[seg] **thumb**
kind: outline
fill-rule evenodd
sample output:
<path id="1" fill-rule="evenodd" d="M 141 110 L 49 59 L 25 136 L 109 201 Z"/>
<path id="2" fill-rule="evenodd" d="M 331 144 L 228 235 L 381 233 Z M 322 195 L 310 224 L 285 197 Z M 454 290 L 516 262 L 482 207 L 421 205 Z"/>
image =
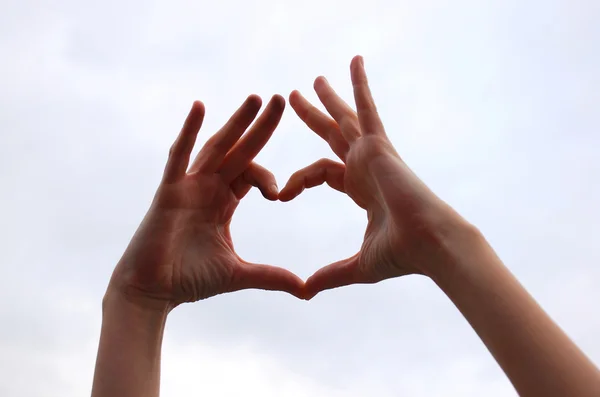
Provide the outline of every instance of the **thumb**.
<path id="1" fill-rule="evenodd" d="M 231 292 L 246 289 L 257 289 L 279 291 L 287 292 L 303 300 L 304 281 L 293 273 L 283 268 L 267 265 L 242 262 L 235 270 L 231 288 Z"/>
<path id="2" fill-rule="evenodd" d="M 359 253 L 351 257 L 331 264 L 320 269 L 307 279 L 305 286 L 305 299 L 310 300 L 317 294 L 322 291 L 348 285 L 367 282 L 361 272 L 358 266 L 358 261 Z"/>

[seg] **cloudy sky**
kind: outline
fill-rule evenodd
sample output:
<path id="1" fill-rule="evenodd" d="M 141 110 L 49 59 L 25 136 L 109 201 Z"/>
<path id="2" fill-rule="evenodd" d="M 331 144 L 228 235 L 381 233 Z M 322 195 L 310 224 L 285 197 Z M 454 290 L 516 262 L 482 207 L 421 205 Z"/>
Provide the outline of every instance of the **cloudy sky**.
<path id="1" fill-rule="evenodd" d="M 19 397 L 71 397 L 89 395 L 100 328 L 102 296 L 113 268 L 147 208 L 158 183 L 169 148 L 194 98 L 205 102 L 207 113 L 200 140 L 214 133 L 250 92 L 266 98 L 298 89 L 315 101 L 311 82 L 322 73 L 346 98 L 352 99 L 348 65 L 353 54 L 362 54 L 388 134 L 409 165 L 443 198 L 483 231 L 511 270 L 596 364 L 600 364 L 600 314 L 596 302 L 600 302 L 600 251 L 595 247 L 600 234 L 600 109 L 600 3 L 594 0 L 518 1 L 305 0 L 148 1 L 1 0 L 0 7 L 0 297 L 0 395 Z M 369 286 L 358 286 L 327 292 L 307 303 L 280 293 L 245 291 L 179 307 L 168 319 L 163 356 L 162 396 L 481 396 L 510 396 L 516 393 L 462 316 L 429 279 L 413 276 Z M 286 267 L 305 279 L 322 265 L 357 252 L 367 218 L 347 197 L 321 186 L 286 204 L 266 202 L 255 190 L 242 203 L 233 221 L 233 236 L 241 257 Z M 287 109 L 279 128 L 257 160 L 275 173 L 281 187 L 294 170 L 333 153 Z"/>

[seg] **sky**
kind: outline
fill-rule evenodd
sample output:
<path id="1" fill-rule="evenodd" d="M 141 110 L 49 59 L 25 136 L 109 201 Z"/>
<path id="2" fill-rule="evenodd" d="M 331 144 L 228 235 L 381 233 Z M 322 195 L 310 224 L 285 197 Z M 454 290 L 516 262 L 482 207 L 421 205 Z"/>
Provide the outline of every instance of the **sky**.
<path id="1" fill-rule="evenodd" d="M 555 320 L 598 366 L 600 359 L 599 289 L 600 255 L 596 245 L 600 231 L 600 133 L 600 3 L 594 0 L 532 1 L 401 0 L 284 2 L 275 0 L 243 1 L 78 1 L 2 0 L 0 7 L 0 359 L 0 395 L 15 397 L 76 397 L 90 393 L 101 320 L 101 300 L 112 271 L 153 198 L 170 147 L 194 99 L 202 100 L 207 107 L 200 143 L 217 130 L 249 94 L 286 96 L 295 88 L 316 102 L 311 82 L 323 74 L 345 99 L 352 100 L 348 66 L 353 55 L 363 54 L 375 99 L 390 138 L 405 161 L 433 190 L 482 231 L 509 268 Z M 431 281 L 418 275 L 324 292 L 308 303 L 278 292 L 244 291 L 178 307 L 169 317 L 163 344 L 162 396 L 418 396 L 514 396 L 515 391 L 467 322 Z M 283 266 L 306 278 L 321 266 L 356 253 L 361 243 L 367 215 L 342 194 L 320 186 L 289 203 L 271 203 L 253 190 L 240 205 L 231 227 L 237 251 L 245 260 Z M 278 129 L 256 161 L 273 171 L 281 187 L 294 171 L 322 157 L 334 158 L 326 143 L 307 129 L 288 106 Z"/>

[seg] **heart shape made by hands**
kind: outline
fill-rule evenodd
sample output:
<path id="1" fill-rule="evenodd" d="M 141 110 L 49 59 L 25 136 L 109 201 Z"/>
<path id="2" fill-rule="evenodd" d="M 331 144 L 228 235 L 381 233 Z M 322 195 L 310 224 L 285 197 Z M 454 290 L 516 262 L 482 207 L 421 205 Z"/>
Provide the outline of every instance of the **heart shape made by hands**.
<path id="1" fill-rule="evenodd" d="M 292 92 L 289 99 L 292 108 L 305 124 L 327 142 L 340 161 L 321 159 L 293 174 L 279 193 L 273 174 L 253 161 L 278 126 L 286 101 L 276 94 L 253 124 L 261 106 L 260 97 L 251 95 L 216 134 L 210 137 L 190 165 L 190 156 L 204 117 L 204 104 L 195 102 L 178 137 L 171 148 L 163 177 L 151 207 L 114 272 L 110 287 L 126 292 L 131 299 L 138 299 L 149 305 L 171 308 L 183 302 L 191 302 L 218 294 L 249 288 L 284 291 L 308 300 L 321 291 L 356 283 L 371 283 L 407 274 L 426 274 L 440 255 L 436 238 L 439 227 L 456 221 L 460 217 L 428 189 L 400 158 L 387 136 L 376 109 L 368 84 L 362 57 L 355 57 L 350 65 L 356 108 L 356 112 L 337 95 L 324 77 L 316 78 L 314 89 L 329 114 L 325 114 L 312 105 L 297 91 Z M 367 212 L 368 222 L 362 246 L 357 254 L 324 267 L 304 281 L 286 269 L 243 261 L 234 250 L 230 230 L 231 219 L 238 204 L 254 185 L 269 200 L 291 201 L 304 190 L 324 183 L 346 195 Z"/>

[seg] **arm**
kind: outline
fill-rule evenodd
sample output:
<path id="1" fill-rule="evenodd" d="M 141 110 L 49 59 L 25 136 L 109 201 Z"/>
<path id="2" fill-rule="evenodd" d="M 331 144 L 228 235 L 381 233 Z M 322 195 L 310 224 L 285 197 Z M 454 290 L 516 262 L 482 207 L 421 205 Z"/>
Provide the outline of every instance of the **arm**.
<path id="1" fill-rule="evenodd" d="M 168 311 L 147 309 L 134 304 L 118 294 L 109 294 L 105 296 L 103 304 L 102 326 L 94 379 L 92 397 L 113 396 L 138 396 L 155 397 L 159 396 L 161 349 L 165 324 Z"/>
<path id="2" fill-rule="evenodd" d="M 204 116 L 204 107 L 200 102 L 195 102 L 179 135 L 171 148 L 162 180 L 149 210 L 114 271 L 104 298 L 101 334 L 92 391 L 92 397 L 159 397 L 161 347 L 167 314 L 179 304 L 207 298 L 218 294 L 250 288 L 284 291 L 299 296 L 304 284 L 297 276 L 281 268 L 243 261 L 234 251 L 229 228 L 232 216 L 239 202 L 253 186 L 258 187 L 267 199 L 274 200 L 278 195 L 273 174 L 252 161 L 269 139 L 280 119 L 285 105 L 283 98 L 275 96 L 252 127 L 248 128 L 255 118 L 261 106 L 260 98 L 251 95 L 224 127 L 207 141 L 193 162 L 189 166 L 190 155 Z"/>
<path id="3" fill-rule="evenodd" d="M 356 255 L 320 269 L 306 281 L 307 297 L 311 297 L 324 290 L 356 283 L 375 283 L 385 279 L 411 274 L 430 276 L 455 304 L 479 335 L 520 394 L 524 396 L 539 397 L 600 396 L 600 373 L 589 360 L 550 319 L 503 265 L 479 232 L 432 192 L 409 168 L 397 153 L 387 136 L 371 95 L 361 57 L 355 57 L 350 66 L 357 112 L 339 97 L 323 77 L 317 78 L 314 85 L 315 91 L 331 117 L 321 112 L 295 91 L 290 95 L 290 103 L 298 115 L 308 126 L 327 142 L 342 162 L 323 159 L 293 174 L 278 196 L 283 201 L 291 200 L 305 189 L 325 183 L 346 194 L 367 212 L 368 222 L 361 250 Z"/>
<path id="4" fill-rule="evenodd" d="M 600 396 L 600 372 L 583 353 L 549 317 L 507 269 L 479 233 L 471 231 L 463 234 L 459 233 L 449 238 L 458 240 L 447 242 L 455 260 L 441 266 L 431 277 L 454 303 L 478 334 L 521 396 Z"/>

